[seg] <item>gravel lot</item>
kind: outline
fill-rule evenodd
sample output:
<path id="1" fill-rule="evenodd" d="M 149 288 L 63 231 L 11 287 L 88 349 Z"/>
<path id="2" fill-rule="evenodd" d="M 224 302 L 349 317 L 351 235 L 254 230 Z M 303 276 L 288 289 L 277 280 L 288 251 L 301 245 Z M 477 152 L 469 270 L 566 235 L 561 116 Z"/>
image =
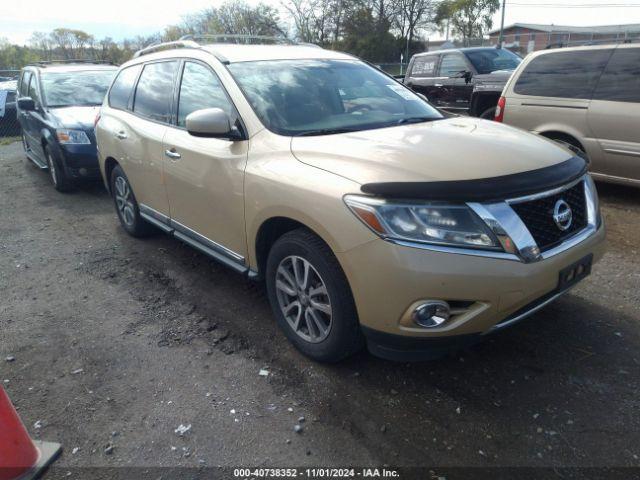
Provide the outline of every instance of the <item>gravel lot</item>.
<path id="1" fill-rule="evenodd" d="M 526 322 L 455 356 L 430 363 L 402 364 L 383 361 L 364 353 L 337 366 L 317 365 L 298 354 L 278 331 L 261 284 L 253 284 L 165 234 L 141 241 L 128 237 L 118 224 L 111 201 L 101 185 L 91 185 L 70 194 L 59 194 L 49 185 L 47 175 L 27 161 L 18 142 L 0 149 L 0 378 L 33 437 L 62 442 L 65 451 L 47 477 L 96 478 L 108 470 L 83 471 L 79 467 L 326 466 L 431 466 L 438 472 L 457 467 L 640 467 L 640 262 L 638 242 L 640 230 L 640 191 L 617 186 L 599 185 L 608 234 L 608 254 L 579 287 Z M 569 470 L 570 478 L 585 478 L 596 470 Z M 183 437 L 173 431 L 181 425 L 192 427 Z M 303 433 L 293 432 L 299 422 Z"/>

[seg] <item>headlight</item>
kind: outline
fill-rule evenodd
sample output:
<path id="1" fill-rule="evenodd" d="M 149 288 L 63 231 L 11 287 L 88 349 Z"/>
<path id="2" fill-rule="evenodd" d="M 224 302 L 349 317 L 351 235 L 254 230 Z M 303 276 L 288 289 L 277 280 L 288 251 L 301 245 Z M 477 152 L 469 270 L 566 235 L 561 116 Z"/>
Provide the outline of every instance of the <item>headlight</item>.
<path id="1" fill-rule="evenodd" d="M 499 242 L 489 228 L 470 208 L 463 204 L 452 204 L 440 202 L 411 203 L 387 201 L 373 198 L 354 195 L 347 195 L 344 200 L 347 205 L 358 218 L 377 234 L 384 238 L 391 238 L 406 241 L 470 248 L 502 250 Z"/>
<path id="2" fill-rule="evenodd" d="M 80 130 L 59 129 L 56 131 L 58 140 L 62 144 L 90 144 L 90 141 L 87 135 L 84 131 Z"/>

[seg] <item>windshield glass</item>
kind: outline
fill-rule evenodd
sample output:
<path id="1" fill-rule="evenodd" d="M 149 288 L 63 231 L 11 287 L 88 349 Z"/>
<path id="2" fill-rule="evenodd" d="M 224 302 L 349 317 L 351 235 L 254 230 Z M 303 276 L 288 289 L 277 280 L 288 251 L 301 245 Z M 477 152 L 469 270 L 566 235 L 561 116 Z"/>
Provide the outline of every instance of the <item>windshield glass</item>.
<path id="1" fill-rule="evenodd" d="M 107 90 L 117 70 L 112 70 L 77 71 L 69 72 L 42 72 L 41 77 L 43 92 L 46 104 L 49 108 L 75 106 L 88 106 L 101 105 Z"/>
<path id="2" fill-rule="evenodd" d="M 277 61 L 257 61 L 236 63 L 228 66 L 262 123 L 273 132 L 286 136 L 305 135 L 320 135 L 386 127 L 399 124 L 435 120 L 443 118 L 439 112 L 410 90 L 373 68 L 359 61 L 341 60 L 281 60 Z"/>
<path id="3" fill-rule="evenodd" d="M 499 70 L 513 70 L 519 65 L 522 60 L 519 56 L 508 50 L 503 48 L 499 49 L 495 48 L 464 52 L 479 74 L 487 74 Z"/>

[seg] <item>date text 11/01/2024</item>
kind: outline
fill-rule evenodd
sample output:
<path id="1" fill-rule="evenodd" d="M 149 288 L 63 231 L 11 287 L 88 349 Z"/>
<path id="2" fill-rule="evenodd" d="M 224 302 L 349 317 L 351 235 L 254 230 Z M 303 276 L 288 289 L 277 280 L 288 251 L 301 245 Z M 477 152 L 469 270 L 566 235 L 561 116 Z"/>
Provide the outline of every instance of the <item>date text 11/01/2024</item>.
<path id="1" fill-rule="evenodd" d="M 358 469 L 352 468 L 306 468 L 302 469 L 290 468 L 258 468 L 254 469 L 244 468 L 234 469 L 234 477 L 239 479 L 260 478 L 294 478 L 298 477 L 317 478 L 400 478 L 400 474 L 397 470 L 386 468 L 362 468 Z"/>

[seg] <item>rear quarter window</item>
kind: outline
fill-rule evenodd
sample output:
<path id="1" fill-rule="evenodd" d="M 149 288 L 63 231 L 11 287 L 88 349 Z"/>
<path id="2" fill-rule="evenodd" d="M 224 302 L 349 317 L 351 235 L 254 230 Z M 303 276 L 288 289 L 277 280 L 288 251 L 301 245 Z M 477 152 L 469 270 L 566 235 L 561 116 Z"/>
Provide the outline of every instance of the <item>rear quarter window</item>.
<path id="1" fill-rule="evenodd" d="M 417 77 L 423 76 L 424 77 L 429 77 L 434 75 L 438 56 L 432 56 L 416 57 L 413 63 L 410 75 Z"/>
<path id="2" fill-rule="evenodd" d="M 593 97 L 594 100 L 603 100 L 623 102 L 640 103 L 640 48 L 620 48 L 614 52 L 599 82 Z"/>
<path id="3" fill-rule="evenodd" d="M 600 49 L 596 50 L 587 50 L 551 53 L 538 56 L 525 66 L 514 87 L 514 92 L 521 95 L 568 98 L 573 99 L 591 99 L 597 83 L 612 53 L 612 49 Z"/>
<path id="4" fill-rule="evenodd" d="M 127 110 L 129 102 L 136 80 L 141 69 L 141 65 L 135 65 L 121 70 L 113 83 L 109 92 L 109 106 L 114 108 Z"/>

